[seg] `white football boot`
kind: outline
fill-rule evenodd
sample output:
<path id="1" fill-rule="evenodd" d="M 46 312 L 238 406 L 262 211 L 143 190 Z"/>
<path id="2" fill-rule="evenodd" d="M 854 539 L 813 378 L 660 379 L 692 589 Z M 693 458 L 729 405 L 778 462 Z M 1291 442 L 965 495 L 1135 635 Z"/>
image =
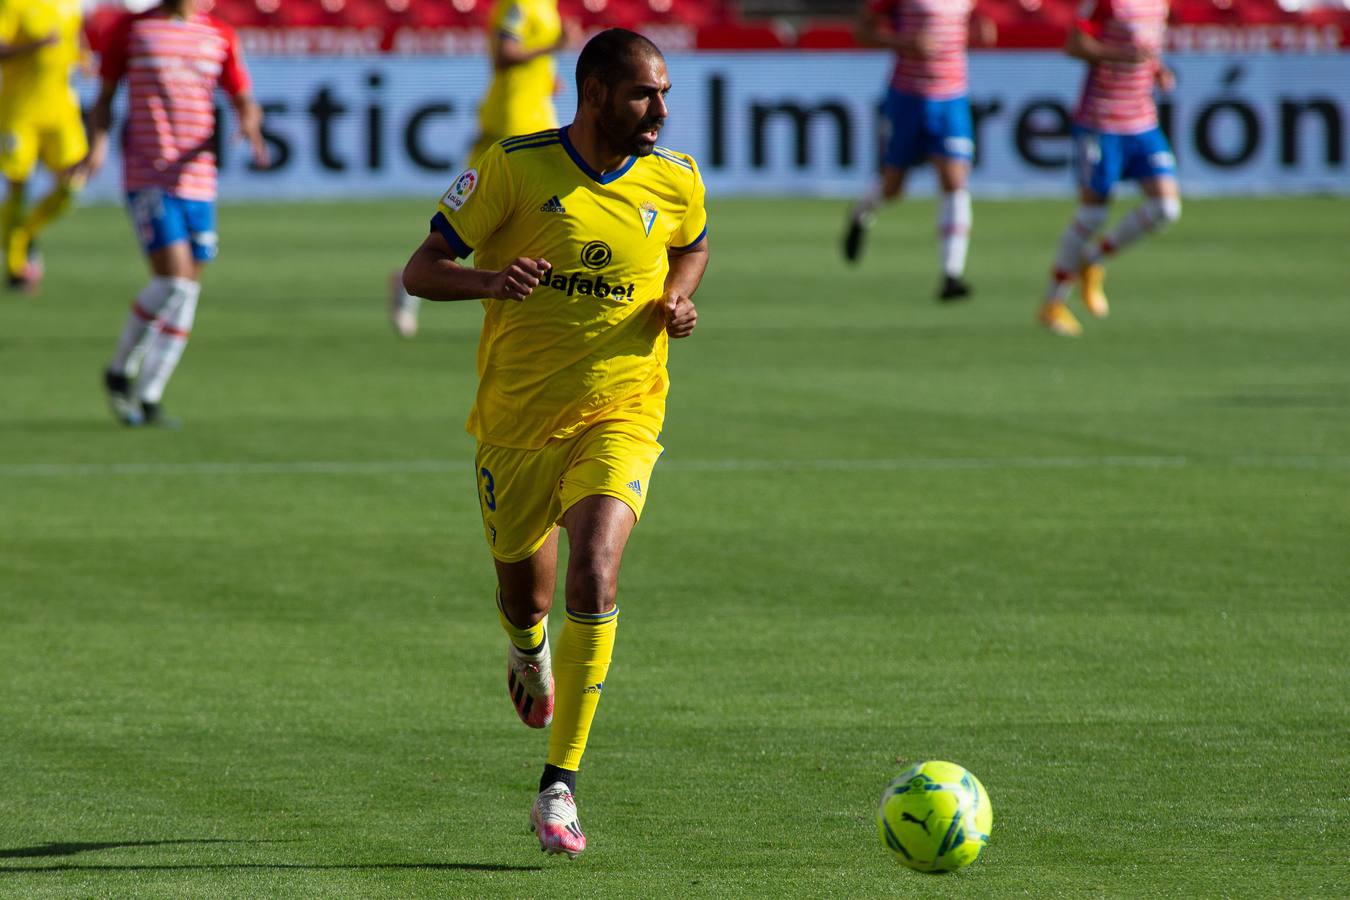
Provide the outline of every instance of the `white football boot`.
<path id="1" fill-rule="evenodd" d="M 579 825 L 574 797 L 565 783 L 558 781 L 541 791 L 531 811 L 531 829 L 538 837 L 542 851 L 551 854 L 564 853 L 573 860 L 586 848 L 586 838 Z"/>
<path id="2" fill-rule="evenodd" d="M 508 666 L 507 681 L 509 695 L 520 719 L 531 728 L 545 728 L 551 723 L 554 709 L 554 682 L 551 670 L 551 657 L 546 633 L 542 648 L 537 654 L 526 654 L 508 642 Z"/>

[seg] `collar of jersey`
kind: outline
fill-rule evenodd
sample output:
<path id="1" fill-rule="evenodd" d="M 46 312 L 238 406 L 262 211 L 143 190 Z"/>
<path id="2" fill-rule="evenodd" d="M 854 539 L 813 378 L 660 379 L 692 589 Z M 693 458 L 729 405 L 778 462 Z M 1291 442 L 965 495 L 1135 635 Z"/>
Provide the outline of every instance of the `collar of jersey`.
<path id="1" fill-rule="evenodd" d="M 608 173 L 602 174 L 594 170 L 584 159 L 572 144 L 568 135 L 569 125 L 560 129 L 559 134 L 562 145 L 576 166 L 588 177 L 600 184 L 608 184 L 623 176 L 633 165 L 638 157 L 630 155 L 621 167 Z"/>

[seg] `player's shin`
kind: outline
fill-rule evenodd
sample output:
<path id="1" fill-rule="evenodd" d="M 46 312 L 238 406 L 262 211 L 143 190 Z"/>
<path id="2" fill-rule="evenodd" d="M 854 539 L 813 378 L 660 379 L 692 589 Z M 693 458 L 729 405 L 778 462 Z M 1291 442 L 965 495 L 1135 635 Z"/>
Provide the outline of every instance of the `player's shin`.
<path id="1" fill-rule="evenodd" d="M 33 239 L 44 229 L 68 210 L 77 192 L 73 186 L 68 184 L 59 184 L 38 203 L 30 214 L 24 227 Z"/>
<path id="2" fill-rule="evenodd" d="M 546 639 L 546 626 L 547 616 L 532 625 L 523 627 L 515 625 L 507 616 L 503 608 L 499 591 L 497 597 L 497 605 L 500 623 L 512 645 L 519 650 L 532 655 L 540 651 Z"/>
<path id="3" fill-rule="evenodd" d="M 1110 211 L 1106 205 L 1085 205 L 1077 209 L 1073 218 L 1062 234 L 1057 247 L 1052 273 L 1045 295 L 1045 300 L 1051 302 L 1063 302 L 1068 293 L 1071 284 L 1084 262 L 1084 248 L 1106 221 Z"/>
<path id="4" fill-rule="evenodd" d="M 193 323 L 201 285 L 191 279 L 174 279 L 174 288 L 145 351 L 135 388 L 136 397 L 144 404 L 158 404 L 170 379 L 185 350 Z"/>
<path id="5" fill-rule="evenodd" d="M 852 211 L 852 218 L 856 221 L 866 224 L 870 223 L 876 212 L 886 200 L 881 184 L 873 184 L 856 202 Z"/>
<path id="6" fill-rule="evenodd" d="M 972 219 L 971 197 L 969 191 L 963 188 L 943 194 L 940 202 L 938 222 L 940 261 L 944 275 L 953 278 L 960 278 L 965 270 Z"/>
<path id="7" fill-rule="evenodd" d="M 7 272 L 11 276 L 22 273 L 27 263 L 27 239 L 20 226 L 23 221 L 25 205 L 25 196 L 22 187 L 11 183 L 8 188 L 3 205 L 0 205 L 0 240 L 2 244 Z"/>
<path id="8" fill-rule="evenodd" d="M 1160 230 L 1179 219 L 1181 211 L 1181 201 L 1177 196 L 1149 197 L 1120 220 L 1085 259 L 1086 263 L 1093 263 L 1106 256 L 1113 255 L 1147 235 Z"/>
<path id="9" fill-rule="evenodd" d="M 128 314 L 112 359 L 107 370 L 118 375 L 126 375 L 134 372 L 144 352 L 150 327 L 165 309 L 175 292 L 175 283 L 178 279 L 163 277 L 154 277 L 139 293 Z"/>
<path id="10" fill-rule="evenodd" d="M 604 613 L 586 614 L 567 611 L 565 622 L 556 644 L 553 663 L 556 688 L 554 714 L 549 740 L 548 764 L 573 772 L 579 768 L 611 659 L 617 627 L 618 607 Z"/>

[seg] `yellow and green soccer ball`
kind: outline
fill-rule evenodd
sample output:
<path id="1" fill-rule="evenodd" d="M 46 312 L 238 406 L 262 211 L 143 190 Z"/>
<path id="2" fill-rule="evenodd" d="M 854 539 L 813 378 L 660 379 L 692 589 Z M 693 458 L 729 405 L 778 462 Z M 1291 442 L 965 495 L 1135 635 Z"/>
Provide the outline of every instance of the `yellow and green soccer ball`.
<path id="1" fill-rule="evenodd" d="M 927 761 L 910 767 L 890 783 L 882 795 L 877 816 L 878 831 L 884 844 L 906 866 L 922 872 L 951 871 L 973 863 L 988 843 L 993 817 L 991 803 L 985 788 L 974 775 L 959 765 L 943 761 Z"/>

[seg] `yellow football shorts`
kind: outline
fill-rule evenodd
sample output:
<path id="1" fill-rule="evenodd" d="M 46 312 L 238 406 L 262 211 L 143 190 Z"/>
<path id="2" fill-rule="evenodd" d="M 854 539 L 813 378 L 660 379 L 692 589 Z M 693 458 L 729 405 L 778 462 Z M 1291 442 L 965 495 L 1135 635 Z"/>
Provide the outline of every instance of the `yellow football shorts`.
<path id="1" fill-rule="evenodd" d="M 479 443 L 475 461 L 479 498 L 486 538 L 493 556 L 504 563 L 526 560 L 542 546 L 569 508 L 583 498 L 605 494 L 624 501 L 639 519 L 645 503 L 650 476 L 663 449 L 657 440 L 658 434 L 649 424 L 632 421 L 602 421 L 569 438 L 551 440 L 542 449 L 524 450 Z"/>
<path id="2" fill-rule="evenodd" d="M 89 151 L 84 126 L 78 114 L 45 123 L 10 123 L 0 128 L 0 174 L 9 182 L 23 182 L 29 179 L 39 158 L 48 170 L 59 173 L 84 159 Z"/>

